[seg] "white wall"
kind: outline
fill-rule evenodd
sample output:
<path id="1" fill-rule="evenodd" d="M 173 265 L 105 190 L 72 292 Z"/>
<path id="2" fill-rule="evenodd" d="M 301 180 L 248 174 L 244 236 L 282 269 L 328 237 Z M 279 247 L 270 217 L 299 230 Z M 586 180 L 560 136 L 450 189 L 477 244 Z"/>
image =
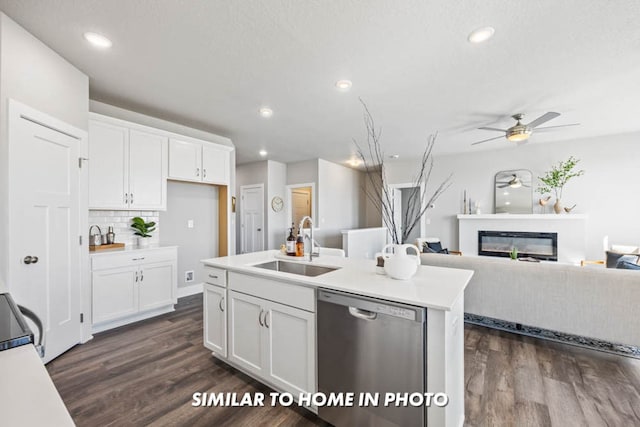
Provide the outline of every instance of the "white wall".
<path id="1" fill-rule="evenodd" d="M 287 165 L 279 162 L 269 160 L 267 163 L 268 175 L 265 201 L 268 214 L 268 224 L 266 228 L 268 237 L 266 247 L 266 249 L 279 249 L 286 238 L 285 233 L 288 224 L 286 207 L 279 212 L 274 212 L 271 206 L 271 200 L 277 196 L 286 202 Z"/>
<path id="2" fill-rule="evenodd" d="M 163 227 L 160 236 L 160 245 L 178 245 L 178 286 L 183 287 L 204 282 L 204 268 L 200 260 L 218 256 L 218 245 L 219 241 L 218 220 L 219 191 L 216 186 L 174 181 L 169 180 L 167 194 L 167 210 L 160 212 L 159 224 Z M 184 279 L 186 270 L 194 270 L 194 282 L 186 284 Z M 187 228 L 187 220 L 193 220 L 194 228 Z"/>
<path id="3" fill-rule="evenodd" d="M 88 127 L 88 100 L 89 96 L 88 77 L 5 15 L 0 12 L 0 290 L 3 282 L 7 283 L 8 242 L 7 235 L 9 226 L 8 219 L 7 193 L 8 189 L 8 129 L 7 125 L 8 113 L 8 99 L 14 99 L 85 131 Z"/>
<path id="4" fill-rule="evenodd" d="M 317 239 L 321 246 L 342 248 L 342 230 L 360 228 L 361 211 L 364 211 L 361 186 L 362 180 L 362 172 L 334 163 L 319 158 L 318 163 L 318 185 L 316 186 L 318 206 L 318 228 Z"/>
<path id="5" fill-rule="evenodd" d="M 509 169 L 527 169 L 532 170 L 535 190 L 537 179 L 554 164 L 572 155 L 582 160 L 578 166 L 586 171 L 584 175 L 569 182 L 564 189 L 563 202 L 564 206 L 578 205 L 573 212 L 587 214 L 587 259 L 603 259 L 602 240 L 606 234 L 612 244 L 627 244 L 637 246 L 640 242 L 640 228 L 637 224 L 637 216 L 640 211 L 640 199 L 637 195 L 637 181 L 640 174 L 640 151 L 638 147 L 640 132 L 553 143 L 537 144 L 533 141 L 523 146 L 510 146 L 504 142 L 509 148 L 487 151 L 441 156 L 436 156 L 434 171 L 428 188 L 432 189 L 450 173 L 454 173 L 452 186 L 436 203 L 434 209 L 428 211 L 427 216 L 430 220 L 425 234 L 440 237 L 446 247 L 457 248 L 458 236 L 456 214 L 462 213 L 463 190 L 467 190 L 468 197 L 480 202 L 483 213 L 493 213 L 494 177 L 496 172 Z M 417 167 L 416 162 L 387 162 L 386 168 L 390 184 L 411 181 Z M 540 195 L 534 192 L 534 213 L 541 213 L 537 201 Z"/>

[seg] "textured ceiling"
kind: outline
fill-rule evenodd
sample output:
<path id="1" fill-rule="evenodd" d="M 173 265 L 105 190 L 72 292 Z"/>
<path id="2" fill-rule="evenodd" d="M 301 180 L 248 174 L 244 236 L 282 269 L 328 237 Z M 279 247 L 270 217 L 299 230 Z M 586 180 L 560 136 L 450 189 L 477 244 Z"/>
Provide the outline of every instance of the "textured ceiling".
<path id="1" fill-rule="evenodd" d="M 91 98 L 230 137 L 237 146 L 238 163 L 259 160 L 258 149 L 265 148 L 271 159 L 287 162 L 319 157 L 342 163 L 354 155 L 353 139 L 365 140 L 360 97 L 366 102 L 382 130 L 385 153 L 418 156 L 429 133 L 440 132 L 435 152 L 446 153 L 513 147 L 502 139 L 471 147 L 472 142 L 498 135 L 475 129 L 480 126 L 509 127 L 511 113 L 526 112 L 528 121 L 547 111 L 558 111 L 563 115 L 547 125 L 581 122 L 579 126 L 534 135 L 529 143 L 535 144 L 640 130 L 640 3 L 636 0 L 489 0 L 485 1 L 365 0 L 253 0 L 216 1 L 176 0 L 0 0 L 0 9 L 90 76 Z M 102 33 L 115 43 L 106 51 L 91 49 L 81 36 L 86 30 Z M 497 29 L 494 37 L 485 44 L 471 45 L 466 39 L 470 31 L 489 24 Z M 333 86 L 339 79 L 352 79 L 354 88 L 344 94 Z M 275 113 L 268 121 L 256 114 L 261 105 L 269 105 Z"/>

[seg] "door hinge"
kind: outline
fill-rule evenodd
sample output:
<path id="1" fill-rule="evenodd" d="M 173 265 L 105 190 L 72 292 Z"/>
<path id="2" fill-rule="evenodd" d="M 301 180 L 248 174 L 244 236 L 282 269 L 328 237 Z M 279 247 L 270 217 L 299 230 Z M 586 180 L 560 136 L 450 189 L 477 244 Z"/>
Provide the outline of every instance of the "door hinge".
<path id="1" fill-rule="evenodd" d="M 80 313 L 80 323 L 84 323 L 84 313 Z"/>
<path id="2" fill-rule="evenodd" d="M 82 246 L 83 242 L 82 235 L 80 235 L 79 238 L 79 245 Z"/>
<path id="3" fill-rule="evenodd" d="M 88 160 L 88 158 L 84 158 L 80 157 L 78 159 L 78 167 L 81 168 L 82 168 L 82 164 L 83 160 Z"/>

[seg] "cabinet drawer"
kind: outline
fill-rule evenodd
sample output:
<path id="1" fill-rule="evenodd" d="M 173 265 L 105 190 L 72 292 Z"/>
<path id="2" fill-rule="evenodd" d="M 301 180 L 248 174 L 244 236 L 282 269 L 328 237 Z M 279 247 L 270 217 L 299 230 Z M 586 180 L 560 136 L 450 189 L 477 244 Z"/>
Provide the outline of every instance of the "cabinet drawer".
<path id="1" fill-rule="evenodd" d="M 299 285 L 287 283 L 256 276 L 252 276 L 233 272 L 229 272 L 229 279 L 228 277 L 229 288 L 247 294 L 259 297 L 268 300 L 295 307 L 311 312 L 315 312 L 315 289 Z"/>
<path id="2" fill-rule="evenodd" d="M 176 260 L 177 253 L 175 248 L 164 248 L 153 250 L 133 250 L 120 253 L 104 254 L 91 257 L 91 267 L 92 271 L 113 268 L 127 267 L 133 265 L 170 261 Z"/>
<path id="3" fill-rule="evenodd" d="M 205 278 L 205 282 L 211 284 L 226 287 L 227 283 L 226 270 L 204 265 Z"/>

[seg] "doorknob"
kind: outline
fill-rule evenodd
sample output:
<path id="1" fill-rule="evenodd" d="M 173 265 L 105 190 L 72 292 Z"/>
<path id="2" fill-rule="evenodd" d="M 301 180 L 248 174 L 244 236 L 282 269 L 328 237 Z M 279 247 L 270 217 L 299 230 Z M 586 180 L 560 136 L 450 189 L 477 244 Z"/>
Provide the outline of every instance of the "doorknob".
<path id="1" fill-rule="evenodd" d="M 23 260 L 23 263 L 28 265 L 37 263 L 39 259 L 37 256 L 25 256 Z"/>
<path id="2" fill-rule="evenodd" d="M 257 231 L 260 232 L 261 230 L 261 228 L 258 228 Z"/>

